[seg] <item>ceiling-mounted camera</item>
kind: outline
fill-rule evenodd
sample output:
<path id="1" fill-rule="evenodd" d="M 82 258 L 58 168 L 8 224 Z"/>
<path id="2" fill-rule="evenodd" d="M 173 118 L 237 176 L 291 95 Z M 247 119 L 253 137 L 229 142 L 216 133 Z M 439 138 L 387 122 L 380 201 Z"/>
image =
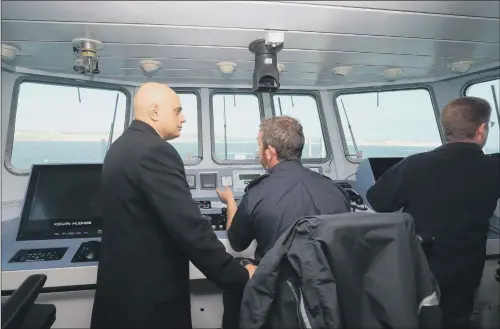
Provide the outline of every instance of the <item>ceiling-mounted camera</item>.
<path id="1" fill-rule="evenodd" d="M 75 59 L 75 63 L 73 69 L 76 73 L 83 74 L 92 74 L 96 75 L 100 73 L 99 68 L 99 64 L 98 60 L 97 51 L 104 47 L 100 41 L 84 38 L 73 39 L 73 52 L 77 54 L 78 57 Z"/>
<path id="2" fill-rule="evenodd" d="M 273 93 L 278 91 L 280 86 L 279 77 L 279 71 L 277 65 L 277 53 L 283 49 L 284 33 L 282 32 L 267 32 L 265 39 L 259 39 L 252 41 L 249 45 L 249 51 L 255 55 L 255 65 L 253 79 L 253 90 L 263 92 L 271 92 Z"/>

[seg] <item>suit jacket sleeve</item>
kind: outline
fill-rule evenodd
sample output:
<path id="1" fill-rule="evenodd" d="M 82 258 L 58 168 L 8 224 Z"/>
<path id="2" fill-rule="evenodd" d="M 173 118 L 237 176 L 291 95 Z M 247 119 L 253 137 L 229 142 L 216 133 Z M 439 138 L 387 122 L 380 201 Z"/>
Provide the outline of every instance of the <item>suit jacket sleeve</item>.
<path id="1" fill-rule="evenodd" d="M 170 144 L 166 143 L 153 148 L 144 155 L 140 165 L 140 178 L 142 187 L 147 199 L 158 215 L 169 235 L 175 239 L 192 263 L 209 279 L 225 290 L 242 291 L 249 278 L 248 271 L 233 258 L 218 239 L 207 220 L 203 219 L 198 206 L 192 198 L 186 178 L 182 161 L 176 150 Z"/>
<path id="2" fill-rule="evenodd" d="M 409 182 L 408 157 L 397 164 L 388 169 L 375 183 L 367 192 L 366 196 L 373 209 L 377 212 L 390 212 L 397 211 L 406 206 L 407 206 L 409 198 Z"/>

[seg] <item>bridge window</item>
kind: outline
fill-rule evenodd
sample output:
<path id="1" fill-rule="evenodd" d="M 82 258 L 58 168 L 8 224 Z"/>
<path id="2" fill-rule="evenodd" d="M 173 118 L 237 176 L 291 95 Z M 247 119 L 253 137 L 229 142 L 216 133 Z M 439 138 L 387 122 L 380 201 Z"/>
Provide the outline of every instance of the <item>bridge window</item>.
<path id="1" fill-rule="evenodd" d="M 404 157 L 417 153 L 428 151 L 442 144 L 435 112 L 429 91 L 423 89 L 414 89 L 410 90 L 400 90 L 377 92 L 342 94 L 335 99 L 345 141 L 346 156 L 352 160 L 359 161 L 364 158 L 375 157 Z"/>
<path id="2" fill-rule="evenodd" d="M 500 112 L 498 107 L 500 103 L 500 79 L 477 83 L 470 85 L 465 91 L 465 95 L 482 98 L 486 100 L 490 103 L 492 109 L 491 120 L 493 126 L 488 129 L 490 129 L 487 141 L 483 149 L 484 152 L 488 154 L 500 152 Z"/>
<path id="3" fill-rule="evenodd" d="M 326 158 L 326 150 L 323 130 L 321 124 L 318 106 L 315 97 L 308 95 L 295 95 L 291 94 L 281 95 L 274 95 L 274 107 L 276 116 L 287 115 L 299 120 L 303 127 L 305 143 L 302 155 L 302 159 L 322 159 Z"/>
<path id="4" fill-rule="evenodd" d="M 197 95 L 193 93 L 181 92 L 176 93 L 179 95 L 183 113 L 186 121 L 183 125 L 180 137 L 169 141 L 178 151 L 185 164 L 195 164 L 201 161 L 201 156 L 202 156 L 200 148 L 201 144 L 199 140 L 199 126 L 198 122 L 199 116 L 199 104 Z"/>
<path id="5" fill-rule="evenodd" d="M 257 139 L 261 117 L 259 102 L 258 97 L 254 94 L 220 93 L 215 93 L 212 98 L 212 127 L 213 131 L 212 142 L 213 159 L 218 162 L 222 161 L 239 162 L 237 161 L 256 162 L 258 147 Z"/>
<path id="6" fill-rule="evenodd" d="M 102 162 L 110 143 L 121 135 L 127 122 L 127 96 L 122 90 L 101 89 L 74 85 L 50 84 L 45 82 L 23 81 L 19 84 L 18 97 L 12 102 L 18 102 L 11 114 L 11 122 L 8 141 L 6 151 L 6 164 L 9 169 L 21 173 L 27 173 L 33 164 L 54 163 L 97 163 Z"/>

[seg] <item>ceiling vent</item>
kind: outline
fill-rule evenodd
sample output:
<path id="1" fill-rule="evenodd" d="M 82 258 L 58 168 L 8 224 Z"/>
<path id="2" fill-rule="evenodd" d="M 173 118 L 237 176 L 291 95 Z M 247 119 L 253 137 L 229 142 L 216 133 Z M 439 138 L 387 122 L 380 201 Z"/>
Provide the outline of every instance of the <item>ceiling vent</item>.
<path id="1" fill-rule="evenodd" d="M 334 67 L 332 70 L 332 73 L 336 75 L 345 76 L 346 76 L 352 73 L 353 69 L 351 66 L 342 66 L 338 67 Z"/>
<path id="2" fill-rule="evenodd" d="M 448 66 L 452 71 L 460 73 L 464 73 L 468 71 L 473 63 L 473 61 L 469 60 L 464 60 L 460 61 L 454 62 L 448 65 Z"/>
<path id="3" fill-rule="evenodd" d="M 224 74 L 229 74 L 233 73 L 233 72 L 237 66 L 238 65 L 232 62 L 220 62 L 216 64 L 220 72 Z"/>
<path id="4" fill-rule="evenodd" d="M 161 62 L 153 60 L 142 60 L 139 64 L 142 69 L 147 73 L 150 73 L 158 70 L 163 67 L 162 66 Z"/>
<path id="5" fill-rule="evenodd" d="M 96 40 L 85 38 L 79 38 L 72 41 L 73 47 L 73 51 L 77 56 L 73 69 L 76 73 L 83 74 L 100 74 L 99 65 L 97 51 L 103 48 L 102 42 Z"/>
<path id="6" fill-rule="evenodd" d="M 15 58 L 20 51 L 17 47 L 10 45 L 8 45 L 2 44 L 1 55 L 1 60 L 4 61 L 9 61 Z"/>

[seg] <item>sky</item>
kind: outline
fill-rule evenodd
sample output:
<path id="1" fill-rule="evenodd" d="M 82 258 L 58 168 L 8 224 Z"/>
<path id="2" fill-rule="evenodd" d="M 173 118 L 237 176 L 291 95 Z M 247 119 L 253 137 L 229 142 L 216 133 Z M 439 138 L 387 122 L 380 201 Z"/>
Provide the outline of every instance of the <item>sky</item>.
<path id="1" fill-rule="evenodd" d="M 341 101 L 345 107 L 357 145 L 392 143 L 403 145 L 441 145 L 438 127 L 430 96 L 426 89 L 413 90 L 389 91 L 378 93 L 349 94 L 338 97 L 336 101 L 346 139 L 350 145 L 352 141 Z M 16 118 L 16 131 L 24 131 L 81 133 L 95 133 L 108 134 L 113 118 L 116 96 L 119 95 L 114 132 L 114 139 L 121 134 L 125 118 L 126 100 L 124 94 L 115 90 L 103 90 L 79 87 L 48 85 L 30 82 L 25 82 L 21 85 Z M 213 98 L 214 131 L 217 138 L 224 138 L 224 105 L 226 110 L 227 135 L 230 142 L 232 138 L 246 138 L 250 141 L 255 141 L 259 128 L 260 116 L 257 96 L 242 94 L 235 95 L 216 93 Z M 274 97 L 276 112 L 296 117 L 303 125 L 306 138 L 322 138 L 322 132 L 316 102 L 312 96 L 304 95 L 296 96 L 282 95 Z M 195 94 L 179 94 L 186 119 L 183 129 L 183 135 L 176 142 L 197 140 L 198 130 L 198 102 Z M 484 98 L 490 102 L 495 113 L 493 98 L 491 91 L 491 81 L 474 85 L 467 90 L 467 94 Z M 490 135 L 486 148 L 499 150 L 499 129 L 498 118 L 495 114 L 492 118 L 496 125 L 490 129 Z M 494 84 L 498 99 L 500 96 L 498 79 Z"/>
<path id="2" fill-rule="evenodd" d="M 406 90 L 382 92 L 378 93 L 378 105 L 376 92 L 357 94 L 348 94 L 339 96 L 336 101 L 347 142 L 352 142 L 344 108 L 346 112 L 357 144 L 363 144 L 380 143 L 388 141 L 399 142 L 403 144 L 412 144 L 431 143 L 439 146 L 441 142 L 437 123 L 429 92 L 423 89 L 416 90 Z"/>

